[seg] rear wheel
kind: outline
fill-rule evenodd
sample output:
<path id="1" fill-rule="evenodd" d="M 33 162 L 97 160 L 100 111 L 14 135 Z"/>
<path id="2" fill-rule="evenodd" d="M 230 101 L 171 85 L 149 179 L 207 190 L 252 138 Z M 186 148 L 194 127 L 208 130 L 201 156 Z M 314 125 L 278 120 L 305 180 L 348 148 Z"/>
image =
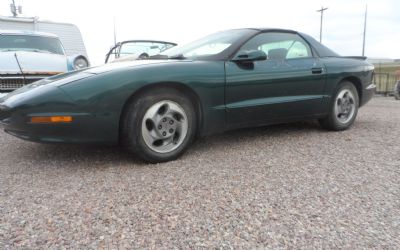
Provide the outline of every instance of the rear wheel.
<path id="1" fill-rule="evenodd" d="M 340 83 L 334 96 L 331 102 L 328 116 L 324 118 L 319 120 L 321 126 L 327 129 L 336 131 L 345 130 L 349 128 L 353 124 L 358 112 L 359 102 L 359 98 L 358 93 L 354 85 L 350 82 L 345 81 L 345 82 Z"/>
<path id="2" fill-rule="evenodd" d="M 146 161 L 154 163 L 173 160 L 179 157 L 188 147 L 194 139 L 197 123 L 193 105 L 190 100 L 181 93 L 175 90 L 164 88 L 159 88 L 146 93 L 140 96 L 133 102 L 129 104 L 123 117 L 122 139 L 128 149 Z"/>

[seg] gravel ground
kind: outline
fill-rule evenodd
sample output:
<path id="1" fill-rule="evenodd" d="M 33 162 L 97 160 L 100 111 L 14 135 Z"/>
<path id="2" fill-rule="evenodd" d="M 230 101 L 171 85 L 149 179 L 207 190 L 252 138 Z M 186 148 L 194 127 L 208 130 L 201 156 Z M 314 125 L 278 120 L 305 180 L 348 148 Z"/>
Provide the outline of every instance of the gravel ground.
<path id="1" fill-rule="evenodd" d="M 400 102 L 390 98 L 378 97 L 361 109 L 353 129 L 343 132 L 328 132 L 321 130 L 316 123 L 309 122 L 234 131 L 198 140 L 185 155 L 177 161 L 156 165 L 149 165 L 116 148 L 46 145 L 24 142 L 0 131 L 0 248 L 95 248 L 99 249 L 128 248 L 255 248 L 378 248 L 399 249 L 400 243 Z"/>

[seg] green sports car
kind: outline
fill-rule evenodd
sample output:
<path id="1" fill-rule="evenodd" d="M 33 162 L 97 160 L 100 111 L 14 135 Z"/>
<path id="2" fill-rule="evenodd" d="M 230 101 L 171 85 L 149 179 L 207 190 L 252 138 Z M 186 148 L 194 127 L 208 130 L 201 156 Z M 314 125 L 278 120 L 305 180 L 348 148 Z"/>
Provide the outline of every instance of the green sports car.
<path id="1" fill-rule="evenodd" d="M 6 132 L 20 138 L 38 142 L 61 143 L 92 143 L 121 144 L 140 157 L 149 162 L 161 162 L 177 159 L 197 137 L 212 134 L 232 129 L 309 119 L 318 119 L 322 127 L 331 130 L 345 130 L 353 124 L 359 108 L 370 100 L 374 93 L 373 72 L 375 68 L 361 57 L 341 57 L 308 35 L 291 30 L 250 28 L 219 32 L 183 46 L 178 46 L 148 59 L 108 65 L 81 70 L 45 79 L 26 86 L 0 98 L 0 120 Z"/>

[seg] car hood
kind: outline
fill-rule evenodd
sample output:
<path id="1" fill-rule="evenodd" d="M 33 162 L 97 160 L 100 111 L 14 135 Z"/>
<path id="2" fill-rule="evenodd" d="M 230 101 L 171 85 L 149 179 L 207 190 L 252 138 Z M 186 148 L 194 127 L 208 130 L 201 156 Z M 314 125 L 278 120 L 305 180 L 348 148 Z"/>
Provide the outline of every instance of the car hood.
<path id="1" fill-rule="evenodd" d="M 156 59 L 158 60 L 139 60 L 122 62 L 105 64 L 100 66 L 90 68 L 84 71 L 86 72 L 94 74 L 99 74 L 121 69 L 121 70 L 134 67 L 140 67 L 150 65 L 166 63 L 176 60 L 160 60 Z"/>
<path id="2" fill-rule="evenodd" d="M 55 54 L 34 52 L 16 51 L 11 51 L 7 52 L 0 52 L 0 74 L 21 74 L 15 55 L 17 55 L 17 57 L 24 74 L 52 74 L 63 73 L 68 71 L 67 64 L 67 58 L 63 55 L 59 55 Z"/>
<path id="3" fill-rule="evenodd" d="M 144 67 L 150 67 L 153 65 L 169 63 L 186 62 L 190 62 L 190 60 L 137 60 L 137 61 L 114 63 L 104 65 L 67 73 L 54 76 L 29 84 L 10 93 L 6 95 L 0 95 L 0 106 L 2 103 L 8 103 L 12 102 L 17 99 L 23 99 L 23 97 L 28 96 L 27 92 L 43 92 L 47 89 L 51 90 L 58 87 L 74 82 L 89 78 L 96 75 L 105 73 L 113 71 L 113 72 L 121 70 L 122 71 L 131 70 L 129 69 Z"/>

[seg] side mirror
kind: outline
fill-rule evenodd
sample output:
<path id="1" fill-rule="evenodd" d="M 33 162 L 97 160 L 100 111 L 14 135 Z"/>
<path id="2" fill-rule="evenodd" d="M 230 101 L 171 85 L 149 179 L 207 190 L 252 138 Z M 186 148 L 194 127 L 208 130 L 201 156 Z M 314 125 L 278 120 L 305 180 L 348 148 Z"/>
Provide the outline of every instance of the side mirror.
<path id="1" fill-rule="evenodd" d="M 232 61 L 239 62 L 243 62 L 260 61 L 265 60 L 267 59 L 267 55 L 264 51 L 258 50 L 252 50 L 248 51 L 240 51 L 232 60 Z"/>

